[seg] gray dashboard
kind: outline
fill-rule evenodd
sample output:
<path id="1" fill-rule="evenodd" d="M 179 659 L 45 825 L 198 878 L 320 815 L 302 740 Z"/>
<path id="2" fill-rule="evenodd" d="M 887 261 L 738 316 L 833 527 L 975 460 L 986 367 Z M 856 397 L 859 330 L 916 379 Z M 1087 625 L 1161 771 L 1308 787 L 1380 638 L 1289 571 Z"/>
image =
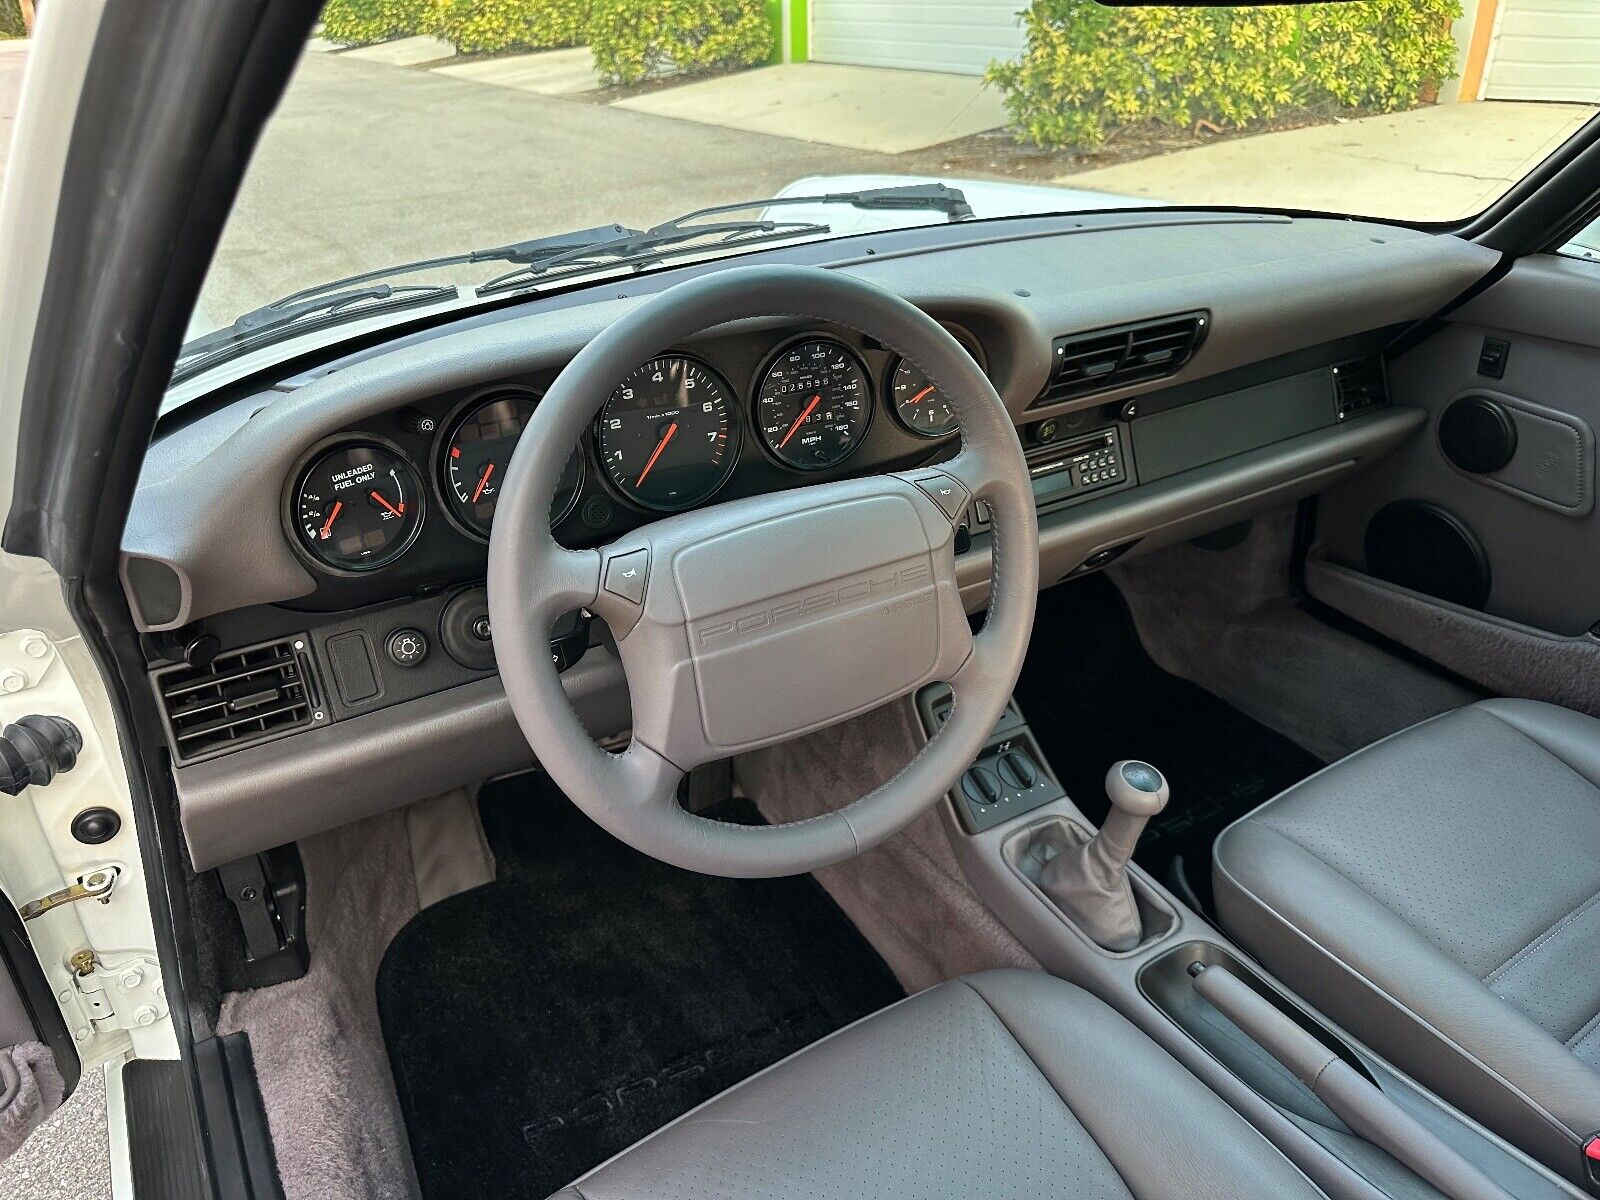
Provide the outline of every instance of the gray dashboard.
<path id="1" fill-rule="evenodd" d="M 1220 527 L 1337 482 L 1408 439 L 1423 419 L 1385 392 L 1381 352 L 1397 330 L 1430 317 L 1491 271 L 1497 256 L 1460 239 L 1353 221 L 1247 215 L 1123 215 L 981 225 L 929 247 L 875 236 L 833 244 L 834 265 L 900 294 L 964 333 L 1012 414 L 1037 475 L 1043 583 Z M 396 413 L 447 413 L 477 390 L 517 381 L 536 391 L 599 329 L 649 294 L 702 266 L 594 288 L 606 297 L 542 298 L 299 371 L 167 428 L 150 447 L 124 537 L 124 582 L 156 675 L 173 667 L 165 632 L 204 626 L 225 650 L 272 638 L 298 638 L 308 682 L 317 679 L 318 721 L 175 769 L 189 852 L 199 870 L 522 764 L 531 757 L 511 721 L 490 662 L 467 666 L 436 653 L 427 670 L 398 667 L 383 655 L 383 640 L 398 627 L 435 632 L 442 608 L 482 579 L 483 545 L 441 521 L 392 565 L 356 582 L 326 574 L 295 549 L 285 523 L 285 492 L 311 449 L 329 439 L 374 430 L 391 439 Z M 1204 336 L 1172 372 L 1109 388 L 1054 388 L 1061 357 L 1074 354 L 1083 334 L 1204 313 Z M 718 369 L 739 396 L 739 419 L 749 421 L 751 379 L 770 349 L 803 332 L 781 314 L 757 314 L 684 348 Z M 599 628 L 567 674 L 597 737 L 626 733 L 626 684 Z M 953 451 L 953 443 L 912 438 L 878 411 L 858 451 L 820 479 L 919 465 Z M 366 639 L 376 692 L 349 703 L 332 679 L 330 638 L 355 633 Z M 986 603 L 990 559 L 982 511 L 970 513 L 957 566 L 969 611 Z M 813 482 L 757 454 L 730 473 L 726 496 Z M 612 493 L 613 517 L 572 535 L 601 541 L 648 517 Z M 881 406 L 887 360 L 849 330 L 830 330 L 867 364 Z M 1346 386 L 1359 371 L 1366 390 Z"/>

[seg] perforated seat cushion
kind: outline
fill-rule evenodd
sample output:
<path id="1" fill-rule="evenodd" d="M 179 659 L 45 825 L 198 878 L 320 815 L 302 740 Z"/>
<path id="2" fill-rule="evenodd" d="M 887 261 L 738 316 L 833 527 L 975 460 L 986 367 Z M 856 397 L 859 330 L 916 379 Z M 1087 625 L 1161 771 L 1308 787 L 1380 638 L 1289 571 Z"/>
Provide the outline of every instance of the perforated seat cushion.
<path id="1" fill-rule="evenodd" d="M 1577 1144 L 1600 1124 L 1600 811 L 1600 721 L 1535 701 L 1496 700 L 1468 706 L 1401 732 L 1326 769 L 1230 827 L 1216 843 L 1215 891 L 1223 925 L 1278 975 L 1346 1027 L 1473 1115 L 1570 1177 L 1582 1171 Z"/>
<path id="2" fill-rule="evenodd" d="M 1068 983 L 1034 972 L 999 970 L 940 985 L 859 1022 L 725 1093 L 572 1185 L 562 1196 L 571 1200 L 719 1200 L 732 1197 L 927 1200 L 961 1197 L 1007 1200 L 1071 1197 L 1075 1200 L 1191 1200 L 1195 1195 L 1290 1200 L 1322 1194 L 1240 1117 L 1150 1040 L 1102 1002 Z"/>

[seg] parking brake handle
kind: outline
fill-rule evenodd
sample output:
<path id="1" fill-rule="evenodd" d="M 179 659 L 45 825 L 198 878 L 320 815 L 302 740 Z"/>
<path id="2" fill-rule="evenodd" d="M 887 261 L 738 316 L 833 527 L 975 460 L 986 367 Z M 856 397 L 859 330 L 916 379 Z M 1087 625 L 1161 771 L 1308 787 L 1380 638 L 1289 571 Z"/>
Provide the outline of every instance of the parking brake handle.
<path id="1" fill-rule="evenodd" d="M 1510 1195 L 1396 1104 L 1381 1089 L 1223 965 L 1207 966 L 1197 961 L 1188 967 L 1196 992 L 1299 1079 L 1356 1135 L 1378 1147 L 1453 1200 L 1511 1200 Z"/>

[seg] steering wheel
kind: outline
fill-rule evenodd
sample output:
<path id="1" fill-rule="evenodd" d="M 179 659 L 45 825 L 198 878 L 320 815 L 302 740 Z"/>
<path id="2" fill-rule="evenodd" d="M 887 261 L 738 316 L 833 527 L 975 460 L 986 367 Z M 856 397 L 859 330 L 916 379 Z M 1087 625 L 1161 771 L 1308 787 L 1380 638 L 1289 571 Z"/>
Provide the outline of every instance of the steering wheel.
<path id="1" fill-rule="evenodd" d="M 1031 631 L 1039 584 L 1037 526 L 1030 479 L 1014 426 L 990 382 L 966 351 L 934 320 L 906 301 L 842 272 L 788 266 L 726 268 L 672 287 L 619 317 L 572 359 L 539 403 L 511 460 L 497 506 L 489 551 L 488 598 L 501 678 L 519 725 L 544 768 L 576 804 L 607 831 L 646 854 L 688 869 L 737 878 L 808 872 L 856 856 L 908 825 L 953 786 L 983 748 L 1016 684 Z M 808 486 L 685 512 L 648 524 L 598 549 L 570 551 L 553 540 L 548 513 L 569 453 L 624 375 L 684 339 L 728 322 L 766 316 L 853 328 L 914 363 L 948 398 L 962 428 L 960 453 L 935 467 Z M 691 768 L 818 730 L 937 682 L 948 682 L 955 701 L 941 729 L 894 778 L 852 804 L 815 818 L 774 826 L 734 825 L 689 814 L 677 801 L 678 783 Z M 568 702 L 550 651 L 549 634 L 558 617 L 584 607 L 605 620 L 615 635 L 632 700 L 632 741 L 621 754 L 599 748 Z M 956 529 L 971 499 L 984 499 L 993 514 L 992 604 L 981 632 L 972 634 L 960 596 L 953 557 Z"/>

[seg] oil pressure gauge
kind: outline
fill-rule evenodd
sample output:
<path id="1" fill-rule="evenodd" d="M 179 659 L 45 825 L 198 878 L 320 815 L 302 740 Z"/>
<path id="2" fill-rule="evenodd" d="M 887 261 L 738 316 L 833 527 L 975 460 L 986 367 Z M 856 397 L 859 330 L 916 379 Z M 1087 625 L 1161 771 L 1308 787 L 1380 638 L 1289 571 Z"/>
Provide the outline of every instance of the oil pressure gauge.
<path id="1" fill-rule="evenodd" d="M 408 548 L 420 527 L 422 516 L 422 484 L 415 471 L 399 454 L 373 442 L 351 442 L 319 456 L 300 478 L 293 498 L 294 528 L 304 550 L 315 560 L 333 568 L 349 571 L 369 571 L 393 561 Z"/>

